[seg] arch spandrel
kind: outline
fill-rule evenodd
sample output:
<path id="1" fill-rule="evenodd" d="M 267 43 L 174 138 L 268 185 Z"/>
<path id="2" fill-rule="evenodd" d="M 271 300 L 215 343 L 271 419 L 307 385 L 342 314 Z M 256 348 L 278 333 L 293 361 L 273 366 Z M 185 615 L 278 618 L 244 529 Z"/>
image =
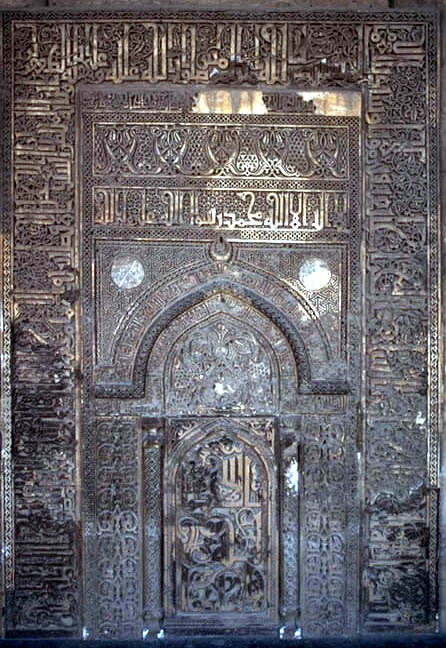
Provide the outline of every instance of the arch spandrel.
<path id="1" fill-rule="evenodd" d="M 121 329 L 114 346 L 114 364 L 110 367 L 97 367 L 96 394 L 101 397 L 118 396 L 142 397 L 144 393 L 144 378 L 148 357 L 159 335 L 173 319 L 189 308 L 198 304 L 209 296 L 223 290 L 227 290 L 246 300 L 273 321 L 282 331 L 289 342 L 300 370 L 300 390 L 305 393 L 342 393 L 346 390 L 345 375 L 335 375 L 339 368 L 344 366 L 342 360 L 334 358 L 326 333 L 311 305 L 297 292 L 279 280 L 273 280 L 265 274 L 249 271 L 234 264 L 222 271 L 213 265 L 201 269 L 198 276 L 186 278 L 189 290 L 182 292 L 183 285 L 175 279 L 165 289 L 165 295 L 149 293 L 133 307 L 125 326 Z M 334 368 L 331 372 L 331 383 L 324 386 L 327 376 L 327 367 L 330 363 Z M 164 299 L 167 305 L 161 307 Z M 153 300 L 158 305 L 154 309 Z M 195 282 L 195 288 L 189 288 Z"/>

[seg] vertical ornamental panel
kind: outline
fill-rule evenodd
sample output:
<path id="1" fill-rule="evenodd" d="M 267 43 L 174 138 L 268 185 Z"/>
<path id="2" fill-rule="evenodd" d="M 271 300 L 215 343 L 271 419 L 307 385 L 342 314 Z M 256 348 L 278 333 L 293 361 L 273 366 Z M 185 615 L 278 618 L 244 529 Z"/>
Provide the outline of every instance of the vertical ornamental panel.
<path id="1" fill-rule="evenodd" d="M 168 443 L 165 457 L 164 492 L 164 543 L 165 579 L 164 595 L 165 613 L 164 626 L 169 630 L 192 634 L 235 629 L 242 633 L 272 631 L 278 619 L 279 583 L 278 579 L 279 547 L 277 480 L 278 468 L 274 450 L 275 435 L 273 421 L 260 418 L 250 425 L 248 420 L 202 418 L 171 421 L 168 430 Z"/>
<path id="2" fill-rule="evenodd" d="M 98 419 L 96 429 L 95 496 L 96 506 L 96 533 L 95 556 L 97 581 L 95 586 L 96 596 L 95 606 L 87 612 L 91 625 L 97 628 L 103 636 L 134 636 L 137 629 L 141 634 L 141 563 L 140 528 L 138 505 L 140 494 L 138 484 L 138 451 L 140 443 L 137 420 Z"/>
<path id="3" fill-rule="evenodd" d="M 437 383 L 437 359 L 436 354 L 437 324 L 436 277 L 429 272 L 436 267 L 437 252 L 435 200 L 429 190 L 435 187 L 436 178 L 429 175 L 429 165 L 435 165 L 435 87 L 432 33 L 429 23 L 415 21 L 408 24 L 367 24 L 365 28 L 365 54 L 370 68 L 366 118 L 368 123 L 365 142 L 367 238 L 368 247 L 367 284 L 368 309 L 367 316 L 367 432 L 364 450 L 366 458 L 365 594 L 364 621 L 367 628 L 424 625 L 430 620 L 435 600 L 434 564 L 431 563 L 431 581 L 426 570 L 426 559 L 435 555 L 436 535 L 432 522 L 436 515 L 436 494 L 430 488 L 436 485 Z M 430 399 L 426 398 L 429 375 L 432 379 Z M 427 463 L 429 442 L 431 450 L 429 467 Z"/>

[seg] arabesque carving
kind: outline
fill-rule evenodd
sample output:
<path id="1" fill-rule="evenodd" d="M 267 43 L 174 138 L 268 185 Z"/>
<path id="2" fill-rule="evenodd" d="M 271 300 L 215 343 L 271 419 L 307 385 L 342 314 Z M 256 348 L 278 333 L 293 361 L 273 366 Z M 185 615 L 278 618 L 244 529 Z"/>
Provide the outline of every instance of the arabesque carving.
<path id="1" fill-rule="evenodd" d="M 2 388 L 5 586 L 7 593 L 7 632 L 80 636 L 82 626 L 92 636 L 141 636 L 144 622 L 153 630 L 162 618 L 160 573 L 163 557 L 154 557 L 155 571 L 141 578 L 134 500 L 152 501 L 149 485 L 141 495 L 136 486 L 144 471 L 159 480 L 163 443 L 138 436 L 141 416 L 166 416 L 144 400 L 144 389 L 130 399 L 128 390 L 94 394 L 96 376 L 93 370 L 95 311 L 90 265 L 102 258 L 96 240 L 174 241 L 176 247 L 201 246 L 203 265 L 217 230 L 225 230 L 243 271 L 243 243 L 265 241 L 277 250 L 340 245 L 348 248 L 345 279 L 313 299 L 301 292 L 321 328 L 306 323 L 310 346 L 323 328 L 336 331 L 319 369 L 327 368 L 329 389 L 299 394 L 293 421 L 281 420 L 278 435 L 283 474 L 299 472 L 298 482 L 276 482 L 287 496 L 279 551 L 282 571 L 281 613 L 287 632 L 299 625 L 307 634 L 322 635 L 374 630 L 432 628 L 436 611 L 437 548 L 436 543 L 439 403 L 438 362 L 438 197 L 437 16 L 428 12 L 340 12 L 251 14 L 219 13 L 48 13 L 5 12 L 3 19 L 7 174 L 4 207 L 4 306 Z M 359 126 L 355 118 L 334 118 L 328 135 L 328 120 L 298 103 L 274 99 L 274 111 L 250 119 L 221 117 L 192 114 L 193 93 L 177 93 L 174 87 L 267 86 L 267 92 L 298 89 L 363 88 L 364 112 L 361 158 L 364 172 L 364 224 L 359 207 L 359 136 L 346 152 L 346 122 Z M 280 309 L 296 289 L 280 255 L 271 253 L 270 281 L 249 269 L 253 290 L 259 286 Z M 82 142 L 83 160 L 75 160 L 81 114 L 99 117 L 96 179 L 86 178 L 92 153 Z M 215 279 L 223 289 L 232 261 L 214 260 L 213 276 L 201 277 L 199 264 L 185 273 L 191 290 Z M 171 285 L 160 278 L 146 311 L 158 312 L 175 299 Z M 143 547 L 155 547 L 161 532 L 159 502 L 144 536 Z M 255 591 L 244 597 L 245 605 L 263 604 L 262 589 L 269 575 L 263 561 Z M 109 310 L 129 314 L 131 298 L 123 291 L 107 302 Z M 210 605 L 208 593 L 189 587 L 183 605 Z M 364 233 L 364 299 L 362 303 L 358 245 Z M 83 541 L 88 566 L 86 591 L 82 592 L 80 545 Z M 85 496 L 80 498 L 79 447 L 83 453 Z M 129 318 L 128 340 L 138 338 L 138 320 Z M 357 537 L 361 491 L 364 495 L 361 542 Z M 96 480 L 104 478 L 100 505 L 96 508 Z M 178 521 L 185 547 L 196 547 Z M 257 538 L 251 522 L 243 529 L 245 538 Z M 361 385 L 359 358 L 362 347 L 365 384 Z M 77 165 L 83 166 L 82 206 Z M 358 452 L 364 485 L 358 489 Z M 220 611 L 232 603 L 217 596 Z M 185 463 L 200 451 L 189 447 Z M 301 550 L 292 529 L 302 534 Z M 129 366 L 118 366 L 127 380 Z M 147 363 L 150 344 L 140 357 Z M 258 460 L 243 450 L 252 466 Z M 360 321 L 366 337 L 361 348 Z M 151 282 L 155 271 L 144 268 Z"/>
<path id="2" fill-rule="evenodd" d="M 177 468 L 175 480 L 175 501 L 172 505 L 176 511 L 175 537 L 177 561 L 174 580 L 177 584 L 176 608 L 178 612 L 217 613 L 266 613 L 270 599 L 266 590 L 270 576 L 268 528 L 273 522 L 268 519 L 268 502 L 272 486 L 261 460 L 238 437 L 234 437 L 223 430 L 210 435 L 187 451 Z"/>
<path id="3" fill-rule="evenodd" d="M 94 125 L 93 174 L 98 178 L 117 174 L 121 177 L 149 177 L 154 176 L 173 177 L 177 174 L 194 177 L 259 177 L 333 179 L 344 179 L 348 176 L 347 134 L 345 129 L 303 128 L 287 128 L 272 126 L 268 129 L 251 126 L 223 125 L 178 127 L 161 123 L 152 125 L 134 123 L 121 125 Z"/>
<path id="4" fill-rule="evenodd" d="M 266 411 L 274 410 L 274 371 L 269 353 L 264 341 L 260 342 L 259 336 L 249 330 L 243 329 L 239 321 L 220 318 L 202 327 L 196 328 L 173 350 L 168 369 L 167 407 L 171 411 L 181 411 L 184 401 L 192 398 L 192 408 L 209 412 L 218 411 L 229 411 L 248 412 L 256 409 L 259 402 Z"/>

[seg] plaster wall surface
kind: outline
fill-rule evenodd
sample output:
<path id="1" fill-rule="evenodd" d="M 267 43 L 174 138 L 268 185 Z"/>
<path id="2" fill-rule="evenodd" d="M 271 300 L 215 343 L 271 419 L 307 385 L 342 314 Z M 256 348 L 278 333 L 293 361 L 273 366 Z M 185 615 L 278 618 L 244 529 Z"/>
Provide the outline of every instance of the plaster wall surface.
<path id="1" fill-rule="evenodd" d="M 240 9 L 240 5 L 232 0 L 152 0 L 148 1 L 138 0 L 85 0 L 0 0 L 0 9 L 43 9 L 74 11 L 79 10 L 125 10 L 158 9 L 162 10 L 175 9 L 201 10 L 210 9 Z M 446 0 L 352 0 L 348 2 L 324 0 L 270 0 L 266 1 L 244 0 L 243 10 L 309 10 L 316 9 L 381 10 L 439 9 L 441 18 L 441 80 L 444 76 L 446 49 Z M 444 144 L 441 148 L 441 174 L 440 183 L 442 212 L 446 201 L 446 147 Z M 440 138 L 446 144 L 446 91 L 442 82 L 440 122 L 441 126 Z M 444 583 L 440 583 L 440 623 L 440 628 L 446 632 L 446 578 Z M 446 574 L 446 528 L 442 534 L 440 558 L 440 574 Z M 441 524 L 446 527 L 446 503 L 442 497 Z M 446 489 L 446 468 L 442 469 L 440 482 L 442 489 Z M 443 270 L 443 299 L 446 299 L 446 283 Z M 443 240 L 446 245 L 446 228 L 443 221 Z M 446 447 L 443 441 L 441 448 Z"/>

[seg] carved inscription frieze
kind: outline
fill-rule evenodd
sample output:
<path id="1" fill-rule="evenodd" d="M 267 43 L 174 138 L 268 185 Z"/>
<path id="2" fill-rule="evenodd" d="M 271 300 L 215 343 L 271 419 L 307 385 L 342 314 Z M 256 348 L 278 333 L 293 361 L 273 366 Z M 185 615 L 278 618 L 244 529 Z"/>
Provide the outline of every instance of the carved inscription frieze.
<path id="1" fill-rule="evenodd" d="M 348 233 L 352 215 L 358 208 L 357 163 L 357 119 L 337 117 L 328 122 L 318 117 L 273 116 L 211 115 L 174 115 L 167 121 L 141 109 L 123 111 L 118 120 L 112 114 L 92 108 L 91 91 L 82 91 L 81 96 L 83 111 L 84 168 L 83 173 L 87 189 L 85 208 L 92 211 L 93 224 L 109 228 L 185 227 L 207 227 L 236 230 L 245 228 L 317 232 L 323 230 Z"/>
<path id="2" fill-rule="evenodd" d="M 28 75 L 40 59 L 45 74 L 58 75 L 65 83 L 138 80 L 154 83 L 165 81 L 180 83 L 263 83 L 272 84 L 290 82 L 311 87 L 326 83 L 334 85 L 355 81 L 361 74 L 361 60 L 359 43 L 360 27 L 352 24 L 338 24 L 334 21 L 305 22 L 305 16 L 296 21 L 282 18 L 274 21 L 235 20 L 226 15 L 210 13 L 179 15 L 180 20 L 160 20 L 158 15 L 146 14 L 142 20 L 113 20 L 106 23 L 84 20 L 33 23 L 32 19 L 18 23 L 16 29 L 16 42 L 17 72 Z"/>
<path id="3" fill-rule="evenodd" d="M 46 633 L 62 627 L 76 634 L 80 601 L 75 579 L 75 572 L 80 546 L 76 510 L 76 467 L 74 458 L 76 442 L 73 400 L 74 315 L 71 303 L 58 295 L 45 297 L 41 296 L 24 297 L 16 301 L 14 336 L 14 394 L 15 430 L 13 447 L 15 483 L 15 545 L 17 553 L 16 591 L 13 606 L 9 608 L 10 620 L 19 631 L 38 626 Z"/>
<path id="4" fill-rule="evenodd" d="M 310 189 L 299 191 L 275 191 L 254 189 L 235 191 L 228 189 L 163 188 L 128 187 L 116 186 L 112 187 L 98 186 L 93 189 L 94 219 L 95 225 L 114 226 L 177 226 L 182 227 L 195 226 L 234 230 L 246 228 L 269 228 L 273 230 L 293 230 L 313 232 L 328 228 L 344 231 L 348 228 L 350 217 L 349 192 L 341 189 L 314 191 Z"/>
<path id="5" fill-rule="evenodd" d="M 367 390 L 367 421 L 365 453 L 366 477 L 366 536 L 367 560 L 363 567 L 366 592 L 365 624 L 367 628 L 399 626 L 405 628 L 432 621 L 435 607 L 435 558 L 427 573 L 420 565 L 427 559 L 431 562 L 436 551 L 436 534 L 431 515 L 437 516 L 435 494 L 426 495 L 426 490 L 436 484 L 437 458 L 436 454 L 438 386 L 436 353 L 428 352 L 425 339 L 437 340 L 437 301 L 435 295 L 437 278 L 432 275 L 437 257 L 436 224 L 430 208 L 436 181 L 429 169 L 435 173 L 437 148 L 427 129 L 428 120 L 435 124 L 435 81 L 424 81 L 435 70 L 433 31 L 429 24 L 391 26 L 375 25 L 367 28 L 368 44 L 366 51 L 370 61 L 369 114 L 365 146 L 366 190 L 366 212 L 369 225 L 367 277 L 368 315 L 367 319 L 369 364 Z M 409 457 L 401 445 L 401 425 L 407 431 L 404 446 L 420 450 Z M 429 538 L 424 535 L 423 525 L 431 524 Z M 428 375 L 433 381 L 426 399 Z M 403 563 L 402 545 L 408 549 Z M 426 443 L 432 444 L 428 455 Z M 413 92 L 414 102 L 407 101 Z"/>

